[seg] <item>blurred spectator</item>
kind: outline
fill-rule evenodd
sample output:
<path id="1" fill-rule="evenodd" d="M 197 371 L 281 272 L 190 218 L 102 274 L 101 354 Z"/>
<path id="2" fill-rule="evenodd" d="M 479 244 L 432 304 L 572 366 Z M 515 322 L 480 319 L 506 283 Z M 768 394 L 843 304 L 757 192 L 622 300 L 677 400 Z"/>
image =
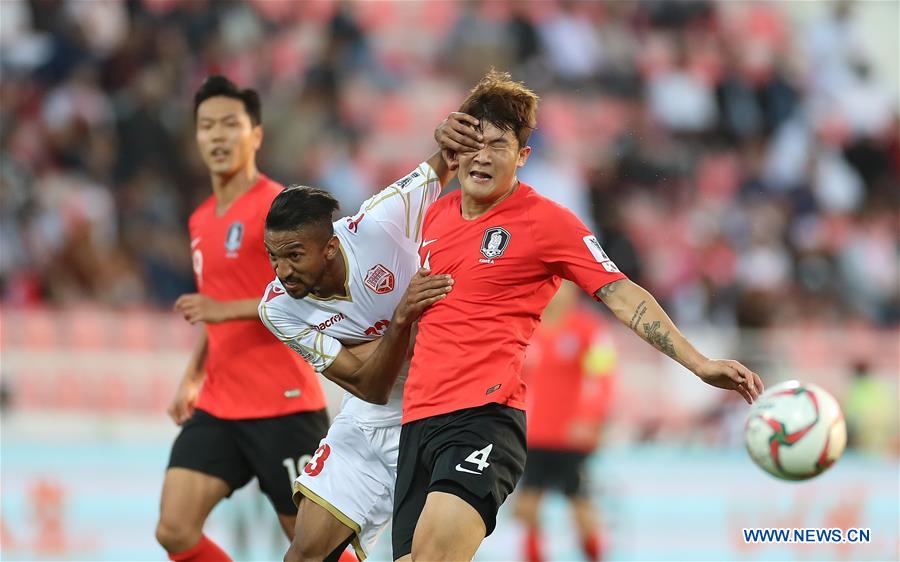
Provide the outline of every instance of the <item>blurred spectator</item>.
<path id="1" fill-rule="evenodd" d="M 674 132 L 701 132 L 711 129 L 717 117 L 717 110 L 711 85 L 700 75 L 690 68 L 686 46 L 681 43 L 674 46 L 675 55 L 670 68 L 662 69 L 649 78 L 647 102 L 657 120 L 668 129 Z"/>
<path id="2" fill-rule="evenodd" d="M 10 412 L 14 404 L 12 388 L 8 382 L 1 377 L 0 378 L 0 415 L 8 415 Z"/>
<path id="3" fill-rule="evenodd" d="M 512 50 L 516 47 L 508 41 L 501 22 L 489 12 L 491 3 L 478 0 L 466 0 L 460 3 L 460 13 L 445 43 L 442 62 L 455 72 L 464 84 L 474 85 L 492 65 L 502 68 L 508 67 L 510 61 L 515 54 Z"/>
<path id="4" fill-rule="evenodd" d="M 579 9 L 586 4 L 567 0 L 562 0 L 553 14 L 542 22 L 539 27 L 540 36 L 555 75 L 561 86 L 576 87 L 587 85 L 598 78 L 604 62 L 603 45 L 599 31 L 588 14 L 579 13 Z"/>
<path id="5" fill-rule="evenodd" d="M 897 53 L 875 51 L 859 14 L 897 18 L 892 4 L 836 2 L 821 15 L 775 3 L 662 2 L 467 2 L 397 3 L 156 0 L 85 2 L 75 0 L 0 2 L 0 218 L 0 290 L 5 303 L 34 304 L 87 300 L 118 305 L 168 306 L 191 282 L 184 221 L 198 199 L 204 179 L 194 146 L 189 94 L 207 74 L 220 71 L 263 91 L 270 109 L 264 117 L 268 138 L 259 157 L 280 181 L 324 185 L 351 209 L 396 169 L 414 164 L 431 138 L 430 123 L 452 108 L 489 66 L 510 70 L 540 91 L 546 111 L 534 139 L 541 141 L 521 177 L 551 177 L 539 183 L 593 226 L 617 265 L 658 294 L 680 323 L 761 327 L 851 317 L 894 327 L 900 320 L 897 222 L 900 203 L 900 129 L 894 84 L 875 70 L 897 65 Z"/>
<path id="6" fill-rule="evenodd" d="M 852 366 L 852 382 L 846 396 L 844 411 L 848 434 L 848 447 L 854 448 L 871 453 L 890 453 L 898 448 L 898 425 L 896 402 L 897 388 L 881 378 L 873 375 L 868 364 L 863 361 Z"/>

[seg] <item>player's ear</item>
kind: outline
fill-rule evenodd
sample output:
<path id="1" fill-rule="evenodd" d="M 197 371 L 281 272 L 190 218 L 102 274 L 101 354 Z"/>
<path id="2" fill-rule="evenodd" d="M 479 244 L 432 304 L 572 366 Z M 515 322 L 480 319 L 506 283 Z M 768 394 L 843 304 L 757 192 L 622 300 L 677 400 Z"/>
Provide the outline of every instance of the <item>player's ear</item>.
<path id="1" fill-rule="evenodd" d="M 329 260 L 333 259 L 336 255 L 340 245 L 338 237 L 336 235 L 332 235 L 330 239 L 326 242 L 325 247 L 325 258 Z"/>
<path id="2" fill-rule="evenodd" d="M 532 147 L 526 146 L 520 149 L 518 158 L 517 167 L 521 167 L 524 166 L 529 156 L 532 151 Z"/>
<path id="3" fill-rule="evenodd" d="M 252 132 L 254 150 L 259 150 L 261 146 L 263 139 L 263 128 L 260 124 L 253 127 Z"/>

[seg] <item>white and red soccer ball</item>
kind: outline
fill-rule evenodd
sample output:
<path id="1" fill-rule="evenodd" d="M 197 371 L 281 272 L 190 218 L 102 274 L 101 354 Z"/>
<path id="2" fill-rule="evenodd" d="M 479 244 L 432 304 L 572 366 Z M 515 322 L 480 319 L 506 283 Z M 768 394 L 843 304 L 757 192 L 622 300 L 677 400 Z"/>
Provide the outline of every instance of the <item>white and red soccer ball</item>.
<path id="1" fill-rule="evenodd" d="M 745 442 L 748 453 L 757 465 L 777 478 L 788 480 L 806 480 L 824 472 L 842 455 L 846 442 L 846 427 L 840 407 L 834 397 L 817 385 L 794 380 L 779 384 L 767 390 L 752 405 L 745 426 Z"/>

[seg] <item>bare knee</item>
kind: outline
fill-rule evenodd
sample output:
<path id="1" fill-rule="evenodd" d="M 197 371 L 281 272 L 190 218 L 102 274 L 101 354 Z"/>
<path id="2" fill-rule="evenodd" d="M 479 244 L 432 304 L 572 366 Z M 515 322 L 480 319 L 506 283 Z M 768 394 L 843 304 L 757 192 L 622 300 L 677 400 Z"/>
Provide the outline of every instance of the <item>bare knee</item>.
<path id="1" fill-rule="evenodd" d="M 188 525 L 183 525 L 173 521 L 162 518 L 160 518 L 156 528 L 155 536 L 159 544 L 169 553 L 176 553 L 183 552 L 190 549 L 198 543 L 201 537 L 201 529 L 190 529 Z"/>
<path id="2" fill-rule="evenodd" d="M 485 522 L 479 512 L 464 500 L 450 493 L 433 491 L 428 494 L 425 506 L 415 528 L 412 547 L 412 559 L 431 562 L 457 560 L 471 560 L 486 534 Z"/>
<path id="3" fill-rule="evenodd" d="M 477 533 L 468 533 L 455 528 L 451 525 L 426 525 L 420 530 L 418 526 L 414 535 L 411 556 L 412 561 L 424 561 L 431 562 L 470 559 L 474 555 L 481 540 L 469 545 L 471 537 Z M 484 532 L 479 535 L 483 538 Z"/>
<path id="4" fill-rule="evenodd" d="M 426 561 L 428 562 L 452 560 L 455 554 L 456 547 L 455 543 L 457 539 L 452 533 L 437 533 L 418 538 L 414 542 L 411 557 L 411 561 Z"/>
<path id="5" fill-rule="evenodd" d="M 541 493 L 527 489 L 520 492 L 514 504 L 514 516 L 524 524 L 530 526 L 537 526 L 539 522 L 539 512 L 541 497 Z"/>
<path id="6" fill-rule="evenodd" d="M 471 560 L 477 549 L 477 545 L 471 549 L 460 546 L 462 537 L 452 531 L 444 533 L 432 533 L 425 536 L 417 536 L 414 540 L 411 556 L 412 562 L 446 562 L 462 560 Z"/>
<path id="7" fill-rule="evenodd" d="M 222 479 L 189 469 L 181 468 L 169 468 L 166 472 L 161 496 L 159 521 L 156 528 L 156 539 L 168 553 L 179 553 L 194 547 L 201 539 L 203 525 L 209 513 L 218 502 L 230 493 L 230 486 Z"/>

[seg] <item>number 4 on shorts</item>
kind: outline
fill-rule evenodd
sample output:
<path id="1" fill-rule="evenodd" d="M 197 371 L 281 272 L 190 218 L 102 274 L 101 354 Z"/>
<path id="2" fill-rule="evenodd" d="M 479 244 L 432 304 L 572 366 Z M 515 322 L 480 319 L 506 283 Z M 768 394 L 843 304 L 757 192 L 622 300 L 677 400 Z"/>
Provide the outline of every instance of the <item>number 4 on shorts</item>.
<path id="1" fill-rule="evenodd" d="M 481 450 L 477 450 L 468 455 L 465 461 L 473 464 L 477 467 L 478 472 L 462 467 L 461 463 L 456 465 L 456 471 L 465 472 L 475 474 L 480 474 L 490 465 L 487 461 L 489 455 L 492 450 L 493 444 L 491 443 Z"/>

